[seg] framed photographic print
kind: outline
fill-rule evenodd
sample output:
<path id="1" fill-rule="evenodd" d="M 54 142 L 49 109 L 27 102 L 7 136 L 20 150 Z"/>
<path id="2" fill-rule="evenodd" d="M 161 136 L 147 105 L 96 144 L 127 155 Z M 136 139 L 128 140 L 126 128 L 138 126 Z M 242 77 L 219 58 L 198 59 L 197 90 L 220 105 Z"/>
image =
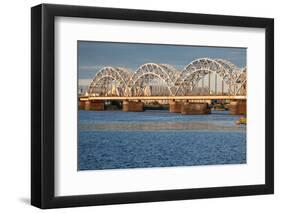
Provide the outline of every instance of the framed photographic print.
<path id="1" fill-rule="evenodd" d="M 31 8 L 31 17 L 32 61 L 31 65 L 32 81 L 31 199 L 32 205 L 42 208 L 50 208 L 129 203 L 266 194 L 272 194 L 274 190 L 274 154 L 273 150 L 274 128 L 274 19 L 170 12 L 43 4 Z"/>

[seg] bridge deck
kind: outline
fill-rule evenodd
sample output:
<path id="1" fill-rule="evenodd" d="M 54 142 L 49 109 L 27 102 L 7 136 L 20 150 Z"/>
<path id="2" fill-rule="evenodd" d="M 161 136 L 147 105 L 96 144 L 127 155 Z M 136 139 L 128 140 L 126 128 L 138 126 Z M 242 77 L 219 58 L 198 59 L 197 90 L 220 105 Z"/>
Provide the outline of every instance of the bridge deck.
<path id="1" fill-rule="evenodd" d="M 105 97 L 97 96 L 81 96 L 79 97 L 80 101 L 95 100 L 245 100 L 247 99 L 246 96 L 222 96 L 210 95 L 208 96 L 134 96 L 130 97 L 110 96 L 103 96 Z"/>

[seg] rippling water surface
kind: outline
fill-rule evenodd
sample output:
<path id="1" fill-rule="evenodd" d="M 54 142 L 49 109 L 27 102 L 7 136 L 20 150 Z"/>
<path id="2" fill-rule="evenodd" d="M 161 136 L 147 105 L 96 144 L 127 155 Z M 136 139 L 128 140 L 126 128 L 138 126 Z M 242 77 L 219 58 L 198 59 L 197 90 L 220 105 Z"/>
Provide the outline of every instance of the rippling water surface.
<path id="1" fill-rule="evenodd" d="M 229 115 L 227 111 L 214 111 L 209 115 L 183 115 L 175 113 L 170 113 L 166 110 L 138 112 L 106 111 L 82 111 L 79 111 L 78 167 L 78 170 L 117 169 L 126 168 L 136 168 L 159 167 L 182 166 L 209 165 L 220 164 L 239 164 L 246 163 L 246 127 L 235 123 L 239 116 Z"/>

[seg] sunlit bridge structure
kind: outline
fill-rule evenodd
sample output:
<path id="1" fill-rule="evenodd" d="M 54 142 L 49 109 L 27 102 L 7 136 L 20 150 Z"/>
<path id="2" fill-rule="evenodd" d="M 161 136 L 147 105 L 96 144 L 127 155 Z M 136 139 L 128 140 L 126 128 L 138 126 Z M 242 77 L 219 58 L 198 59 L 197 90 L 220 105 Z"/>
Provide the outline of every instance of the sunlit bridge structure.
<path id="1" fill-rule="evenodd" d="M 246 100 L 247 82 L 247 67 L 240 68 L 231 62 L 225 59 L 199 58 L 188 63 L 181 71 L 172 66 L 167 64 L 147 63 L 142 65 L 134 71 L 124 68 L 112 66 L 106 66 L 99 70 L 93 78 L 86 92 L 80 95 L 80 101 L 108 101 L 115 100 L 124 101 L 123 105 L 126 106 L 127 103 L 136 105 L 136 102 L 142 102 L 151 100 L 164 101 L 162 100 L 170 101 L 170 106 L 174 104 L 182 106 L 184 101 L 191 101 L 198 100 L 204 102 L 212 100 L 226 100 L 230 101 L 241 100 Z M 179 108 L 173 111 L 180 111 L 180 107 Z"/>
<path id="2" fill-rule="evenodd" d="M 166 64 L 147 63 L 142 65 L 134 72 L 124 68 L 116 67 L 105 67 L 99 70 L 93 79 L 88 89 L 87 94 L 90 96 L 105 96 L 136 97 L 141 96 L 176 96 L 199 95 L 246 95 L 246 68 L 240 68 L 228 61 L 223 59 L 199 58 L 186 65 L 184 69 L 180 71 L 170 65 Z"/>

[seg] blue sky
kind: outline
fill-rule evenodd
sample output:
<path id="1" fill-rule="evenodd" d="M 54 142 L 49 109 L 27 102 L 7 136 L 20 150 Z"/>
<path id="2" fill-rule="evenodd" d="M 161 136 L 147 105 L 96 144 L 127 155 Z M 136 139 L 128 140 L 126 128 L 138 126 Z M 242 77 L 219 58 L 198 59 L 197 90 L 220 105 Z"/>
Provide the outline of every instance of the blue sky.
<path id="1" fill-rule="evenodd" d="M 148 44 L 126 43 L 105 42 L 83 41 L 78 41 L 78 66 L 79 86 L 84 86 L 89 83 L 91 78 L 95 75 L 98 70 L 105 66 L 116 66 L 128 68 L 134 71 L 143 64 L 151 62 L 156 63 L 170 64 L 180 70 L 181 70 L 193 60 L 201 57 L 220 58 L 228 60 L 240 67 L 246 66 L 246 48 L 213 47 L 199 46 L 175 45 Z"/>

